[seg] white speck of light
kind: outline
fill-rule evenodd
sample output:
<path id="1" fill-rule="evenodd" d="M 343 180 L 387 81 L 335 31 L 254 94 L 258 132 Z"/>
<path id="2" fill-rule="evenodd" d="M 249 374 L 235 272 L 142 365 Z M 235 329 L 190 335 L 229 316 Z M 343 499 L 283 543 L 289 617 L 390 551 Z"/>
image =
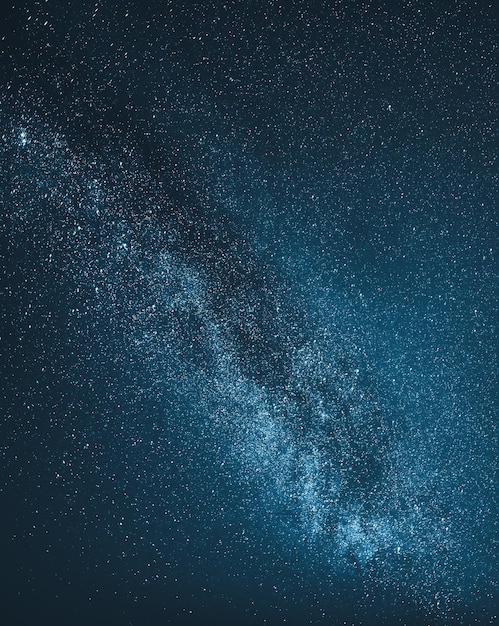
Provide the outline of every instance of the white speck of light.
<path id="1" fill-rule="evenodd" d="M 19 137 L 19 144 L 24 147 L 27 143 L 28 142 L 26 132 L 26 130 L 22 128 Z"/>

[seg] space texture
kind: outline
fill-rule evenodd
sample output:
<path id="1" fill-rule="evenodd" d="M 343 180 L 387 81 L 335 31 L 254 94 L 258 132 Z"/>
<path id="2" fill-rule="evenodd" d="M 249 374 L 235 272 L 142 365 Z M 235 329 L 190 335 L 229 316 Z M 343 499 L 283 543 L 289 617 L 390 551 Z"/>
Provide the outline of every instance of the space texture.
<path id="1" fill-rule="evenodd" d="M 2 7 L 0 40 L 1 374 L 0 460 L 1 622 L 8 626 L 305 625 L 343 626 L 493 624 L 497 618 L 496 377 L 495 71 L 497 33 L 493 3 L 480 1 L 242 0 L 11 0 Z"/>

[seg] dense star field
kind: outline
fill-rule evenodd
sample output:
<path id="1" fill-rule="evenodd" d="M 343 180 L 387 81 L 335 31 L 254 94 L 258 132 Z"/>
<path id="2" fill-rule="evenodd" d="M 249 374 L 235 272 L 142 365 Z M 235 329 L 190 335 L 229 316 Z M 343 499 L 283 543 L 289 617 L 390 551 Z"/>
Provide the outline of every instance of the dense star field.
<path id="1" fill-rule="evenodd" d="M 0 506 L 2 623 L 9 625 L 312 625 L 337 626 L 492 624 L 496 618 L 497 549 L 495 396 L 497 267 L 495 257 L 494 44 L 497 39 L 492 3 L 457 0 L 392 2 L 272 0 L 10 1 L 3 9 L 0 38 L 1 363 Z"/>

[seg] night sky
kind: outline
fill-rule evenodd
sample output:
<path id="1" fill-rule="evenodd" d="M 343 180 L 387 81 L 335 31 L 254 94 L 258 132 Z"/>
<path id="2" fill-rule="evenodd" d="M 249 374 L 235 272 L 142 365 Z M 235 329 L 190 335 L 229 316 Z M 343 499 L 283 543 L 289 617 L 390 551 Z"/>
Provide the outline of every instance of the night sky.
<path id="1" fill-rule="evenodd" d="M 496 362 L 495 51 L 497 36 L 492 2 L 437 1 L 283 0 L 5 1 L 0 20 L 1 391 L 0 446 L 0 622 L 8 626 L 303 625 L 342 626 L 492 624 L 496 619 Z"/>

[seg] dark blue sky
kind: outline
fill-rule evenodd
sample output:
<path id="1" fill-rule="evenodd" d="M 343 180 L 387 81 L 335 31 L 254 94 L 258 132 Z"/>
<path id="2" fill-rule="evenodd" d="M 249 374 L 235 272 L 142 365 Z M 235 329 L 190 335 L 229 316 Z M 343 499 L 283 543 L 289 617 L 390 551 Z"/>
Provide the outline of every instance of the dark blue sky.
<path id="1" fill-rule="evenodd" d="M 496 302 L 494 12 L 488 2 L 140 2 L 21 2 L 1 11 L 0 177 L 2 273 L 2 418 L 0 424 L 0 476 L 3 608 L 7 624 L 268 624 L 305 625 L 490 624 L 495 618 L 497 524 L 494 479 L 496 468 Z"/>

